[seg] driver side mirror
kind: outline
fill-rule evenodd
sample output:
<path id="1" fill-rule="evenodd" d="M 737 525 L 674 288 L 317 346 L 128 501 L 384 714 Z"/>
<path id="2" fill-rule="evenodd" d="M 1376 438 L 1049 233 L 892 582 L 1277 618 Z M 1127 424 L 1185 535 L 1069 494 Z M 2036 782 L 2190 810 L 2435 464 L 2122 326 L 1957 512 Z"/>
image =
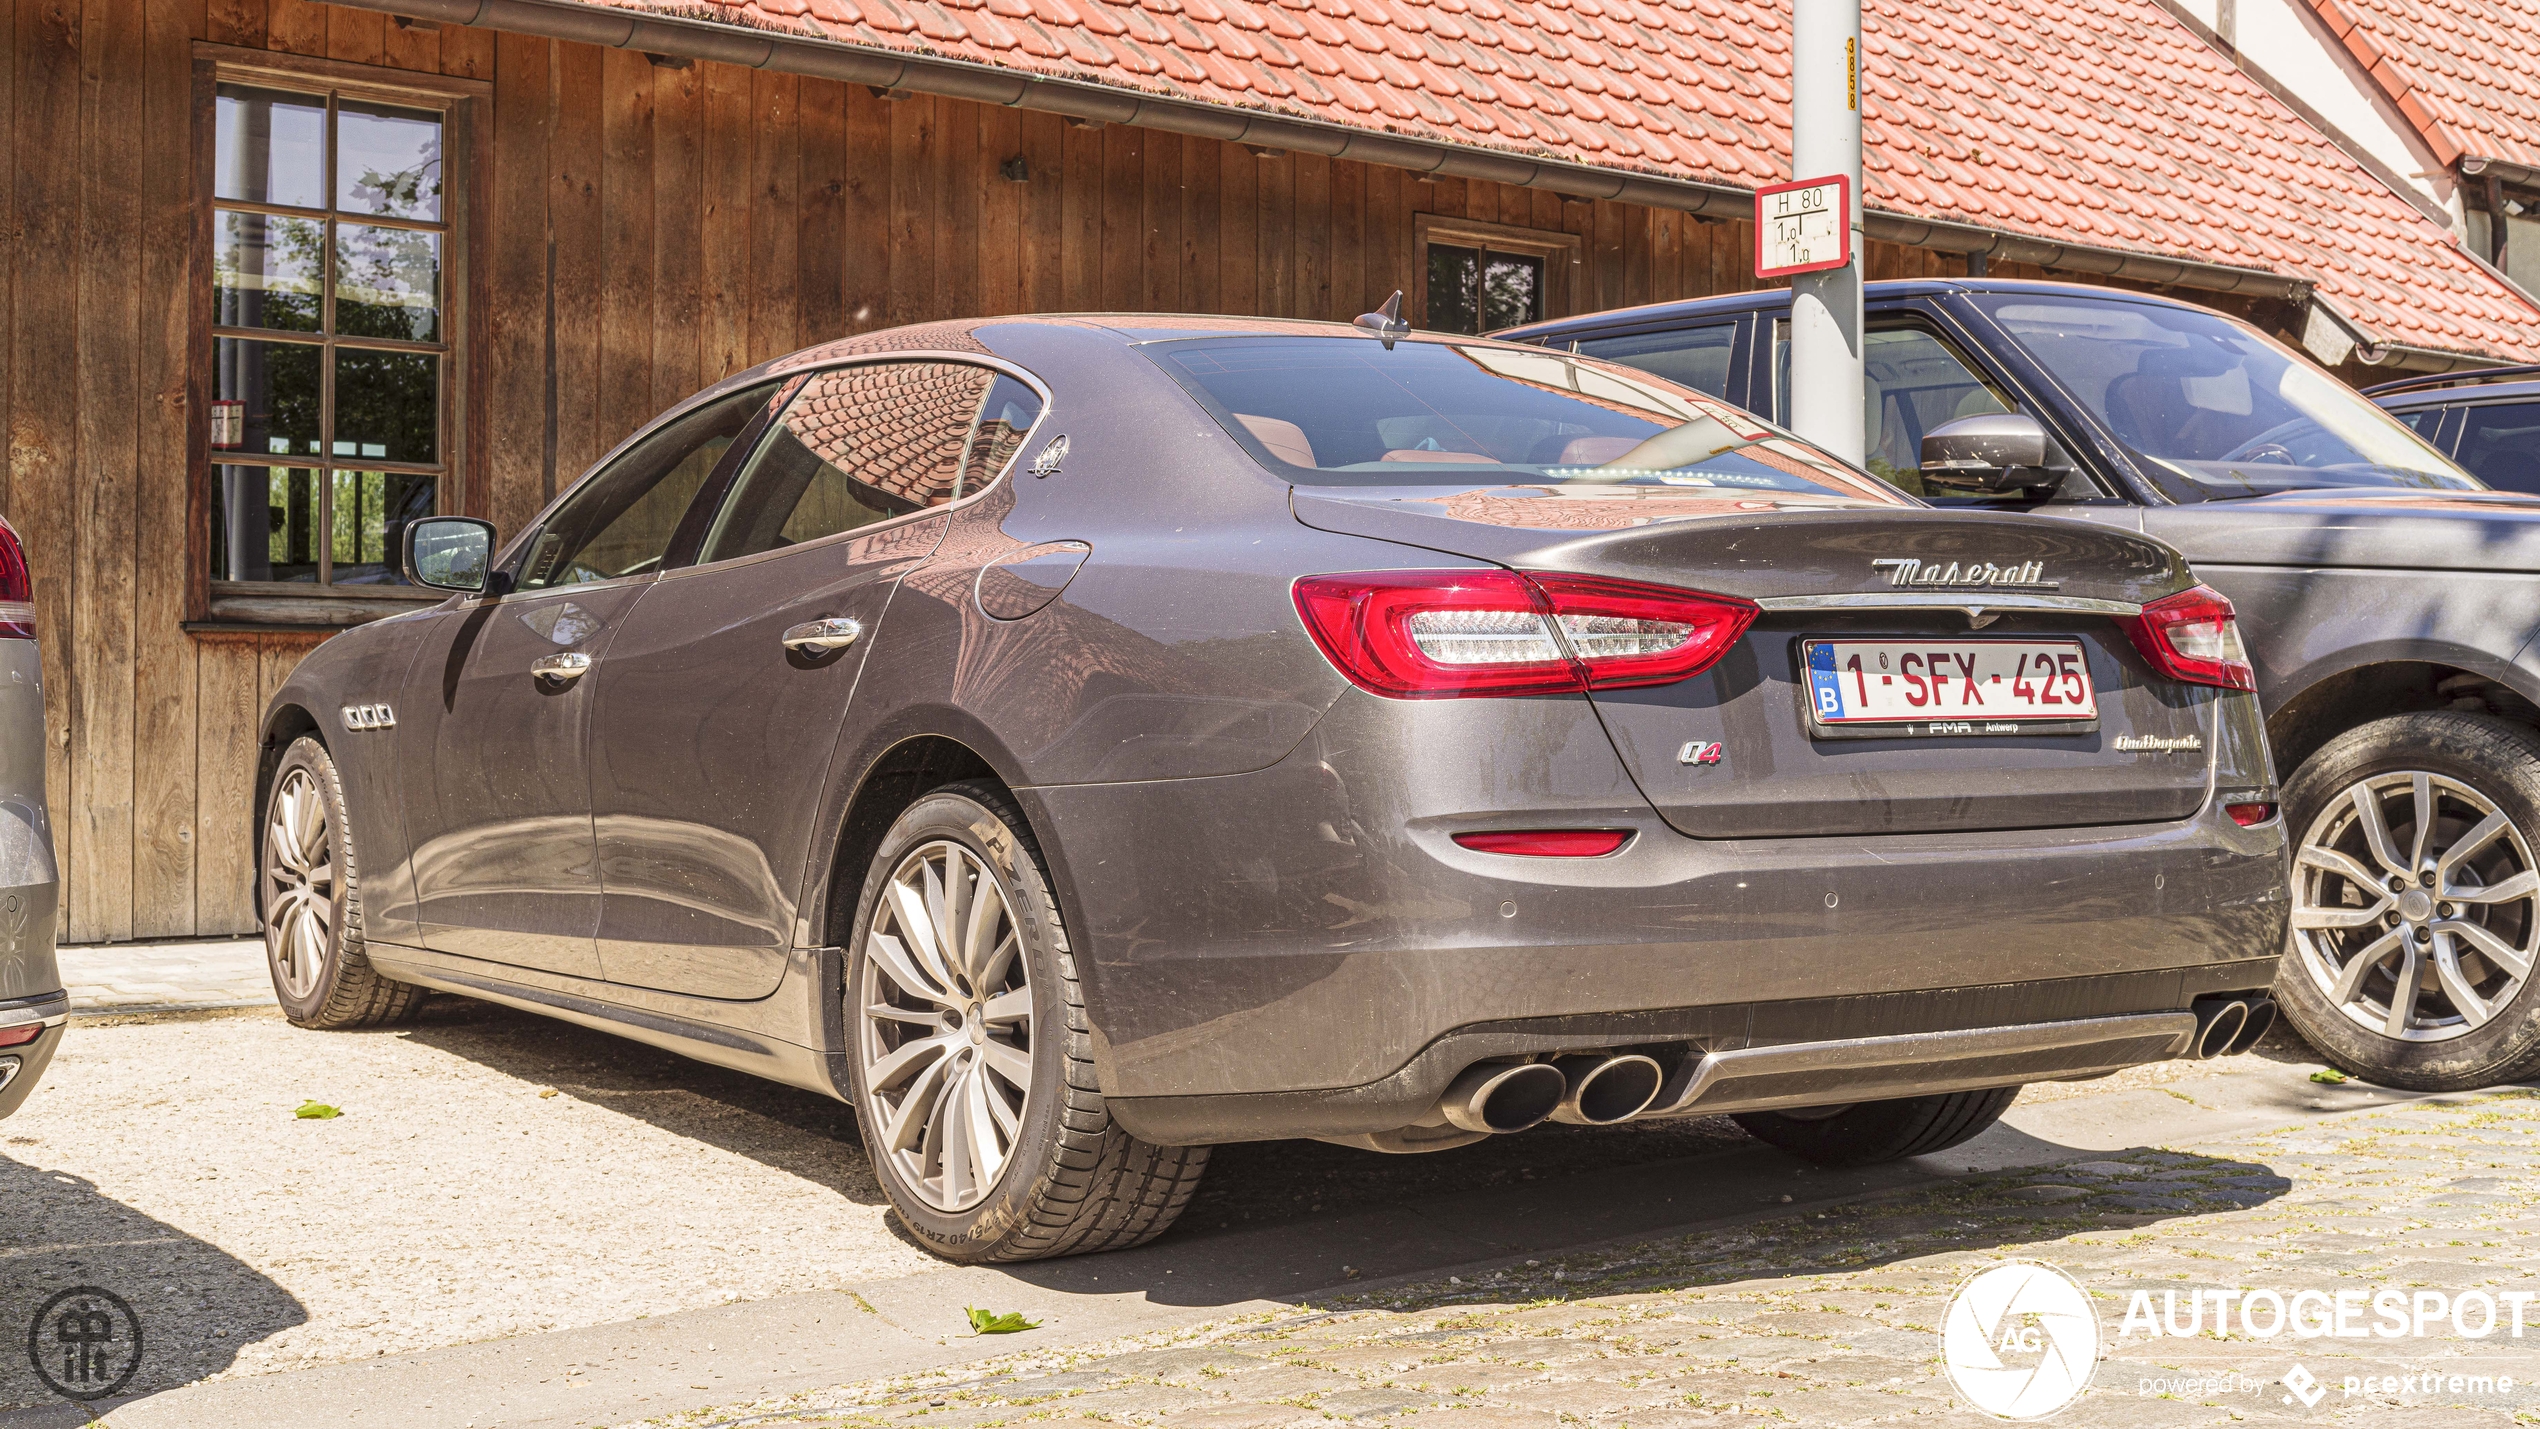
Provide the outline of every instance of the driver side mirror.
<path id="1" fill-rule="evenodd" d="M 472 594 L 485 592 L 492 578 L 490 568 L 497 528 L 490 522 L 470 517 L 440 516 L 410 522 L 405 529 L 404 569 L 415 583 L 431 588 Z"/>
<path id="2" fill-rule="evenodd" d="M 1921 441 L 1919 468 L 1926 487 L 1957 494 L 2002 495 L 2020 492 L 2050 492 L 2062 482 L 2070 462 L 2033 417 L 2018 413 L 1996 413 L 1957 419 L 1932 429 Z"/>

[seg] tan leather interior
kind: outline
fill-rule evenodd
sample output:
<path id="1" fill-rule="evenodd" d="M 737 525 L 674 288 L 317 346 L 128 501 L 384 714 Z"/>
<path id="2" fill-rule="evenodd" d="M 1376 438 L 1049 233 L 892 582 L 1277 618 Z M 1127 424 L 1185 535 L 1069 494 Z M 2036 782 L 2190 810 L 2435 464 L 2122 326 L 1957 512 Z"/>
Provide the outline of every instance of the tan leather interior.
<path id="1" fill-rule="evenodd" d="M 1292 422 L 1258 415 L 1235 413 L 1235 417 L 1278 459 L 1293 465 L 1308 467 L 1319 466 L 1310 442 L 1301 428 Z"/>
<path id="2" fill-rule="evenodd" d="M 1640 444 L 1640 439 L 1611 436 L 1590 436 L 1572 439 L 1563 447 L 1556 464 L 1564 466 L 1600 466 L 1622 457 Z"/>
<path id="3" fill-rule="evenodd" d="M 1395 449 L 1387 451 L 1381 459 L 1388 462 L 1417 462 L 1491 465 L 1497 463 L 1495 458 L 1482 454 L 1426 449 Z"/>

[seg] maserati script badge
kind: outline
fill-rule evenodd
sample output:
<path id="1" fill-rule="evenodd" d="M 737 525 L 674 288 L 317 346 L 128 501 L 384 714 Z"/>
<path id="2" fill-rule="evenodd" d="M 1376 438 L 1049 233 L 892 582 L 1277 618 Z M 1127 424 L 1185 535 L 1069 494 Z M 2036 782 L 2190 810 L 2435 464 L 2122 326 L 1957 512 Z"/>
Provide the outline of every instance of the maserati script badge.
<path id="1" fill-rule="evenodd" d="M 2060 581 L 2043 579 L 2041 562 L 2033 561 L 2004 566 L 1986 562 L 1942 562 L 1911 558 L 1881 558 L 1870 561 L 1873 568 L 1884 573 L 1891 587 L 1926 589 L 1975 589 L 2034 592 L 2052 592 L 2060 589 Z"/>

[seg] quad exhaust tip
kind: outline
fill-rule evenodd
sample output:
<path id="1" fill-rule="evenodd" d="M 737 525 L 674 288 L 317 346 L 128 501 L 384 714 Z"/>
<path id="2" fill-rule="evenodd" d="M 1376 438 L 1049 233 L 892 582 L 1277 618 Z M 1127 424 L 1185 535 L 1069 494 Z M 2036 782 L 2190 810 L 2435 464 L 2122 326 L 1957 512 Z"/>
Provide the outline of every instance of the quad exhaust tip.
<path id="1" fill-rule="evenodd" d="M 2271 1029 L 2278 1016 L 2278 1005 L 2270 998 L 2262 998 L 2250 1001 L 2246 1019 L 2241 1030 L 2226 1047 L 2223 1055 L 2237 1055 L 2250 1051 Z"/>
<path id="2" fill-rule="evenodd" d="M 2253 1021 L 2251 1004 L 2241 998 L 2216 998 L 2197 999 L 2190 1007 L 2198 1021 L 2189 1052 L 2192 1059 L 2210 1059 L 2246 1049 L 2242 1037 Z M 2267 1007 L 2266 1022 L 2271 1025 L 2273 1018 L 2273 1003 L 2260 1000 Z M 2246 1044 L 2253 1044 L 2256 1038 L 2250 1035 Z"/>
<path id="3" fill-rule="evenodd" d="M 1544 1063 L 1488 1063 L 1469 1068 L 1449 1086 L 1439 1106 L 1449 1123 L 1465 1131 L 1500 1134 L 1525 1130 L 1549 1118 L 1561 1107 L 1569 1089 L 1568 1081 L 1554 1065 Z"/>
<path id="4" fill-rule="evenodd" d="M 1568 1124 L 1607 1125 L 1625 1121 L 1646 1109 L 1657 1096 L 1663 1081 L 1663 1070 L 1655 1060 L 1637 1053 L 1615 1056 L 1588 1054 L 1558 1058 L 1552 1065 L 1563 1075 L 1566 1091 L 1550 1119 Z"/>

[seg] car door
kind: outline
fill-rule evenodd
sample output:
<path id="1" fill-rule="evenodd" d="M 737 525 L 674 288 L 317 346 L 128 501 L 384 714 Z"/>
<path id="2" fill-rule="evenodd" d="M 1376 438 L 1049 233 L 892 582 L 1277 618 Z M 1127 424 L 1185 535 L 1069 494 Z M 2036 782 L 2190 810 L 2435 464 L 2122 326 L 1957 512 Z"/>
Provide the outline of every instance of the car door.
<path id="1" fill-rule="evenodd" d="M 593 805 L 602 885 L 598 957 L 612 982 L 727 1000 L 763 997 L 778 985 L 789 948 L 818 941 L 795 917 L 825 775 L 867 653 L 898 577 L 933 551 L 947 524 L 941 509 L 992 480 L 1043 408 L 1039 393 L 1012 375 L 970 361 L 877 361 L 812 373 L 739 468 L 698 542 L 693 563 L 667 573 L 635 602 L 595 679 Z"/>
<path id="2" fill-rule="evenodd" d="M 431 950 L 591 978 L 600 974 L 595 942 L 600 896 L 592 831 L 588 761 L 589 677 L 657 569 L 700 491 L 773 390 L 762 386 L 695 407 L 637 440 L 551 511 L 502 574 L 511 590 L 441 615 L 424 637 L 399 706 L 400 758 L 420 937 Z"/>

